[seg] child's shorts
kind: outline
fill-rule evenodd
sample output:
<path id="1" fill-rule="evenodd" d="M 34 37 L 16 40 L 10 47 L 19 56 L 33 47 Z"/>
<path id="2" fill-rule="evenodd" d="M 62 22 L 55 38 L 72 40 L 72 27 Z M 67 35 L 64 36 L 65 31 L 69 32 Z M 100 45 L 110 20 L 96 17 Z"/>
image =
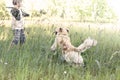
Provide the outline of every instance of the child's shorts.
<path id="1" fill-rule="evenodd" d="M 14 31 L 13 29 L 13 33 L 14 37 L 12 43 L 17 45 L 19 42 L 20 40 L 20 44 L 26 43 L 25 42 L 25 38 L 24 29 L 15 29 Z"/>

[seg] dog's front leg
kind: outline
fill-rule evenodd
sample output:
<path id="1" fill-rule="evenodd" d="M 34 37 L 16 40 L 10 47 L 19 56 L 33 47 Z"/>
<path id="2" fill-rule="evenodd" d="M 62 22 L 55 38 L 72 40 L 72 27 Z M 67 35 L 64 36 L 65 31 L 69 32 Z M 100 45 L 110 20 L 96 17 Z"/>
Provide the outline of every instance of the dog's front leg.
<path id="1" fill-rule="evenodd" d="M 57 47 L 57 40 L 55 38 L 55 40 L 52 46 L 51 45 L 51 50 L 54 51 L 55 51 L 55 50 Z"/>

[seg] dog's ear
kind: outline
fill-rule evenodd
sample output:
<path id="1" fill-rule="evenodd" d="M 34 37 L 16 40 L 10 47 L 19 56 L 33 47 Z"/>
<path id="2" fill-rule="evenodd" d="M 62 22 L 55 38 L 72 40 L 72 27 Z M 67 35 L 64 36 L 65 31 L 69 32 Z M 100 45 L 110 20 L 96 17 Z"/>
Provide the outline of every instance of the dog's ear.
<path id="1" fill-rule="evenodd" d="M 63 30 L 60 26 L 59 31 L 59 32 L 63 32 L 61 31 Z"/>

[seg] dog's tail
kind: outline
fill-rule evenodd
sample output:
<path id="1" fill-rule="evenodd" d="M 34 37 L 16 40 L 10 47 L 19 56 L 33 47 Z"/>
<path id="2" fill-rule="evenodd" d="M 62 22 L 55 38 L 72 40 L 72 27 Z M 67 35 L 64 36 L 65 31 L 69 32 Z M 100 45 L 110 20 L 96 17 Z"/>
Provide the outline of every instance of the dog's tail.
<path id="1" fill-rule="evenodd" d="M 77 47 L 77 49 L 79 52 L 83 52 L 90 48 L 90 47 L 98 45 L 97 44 L 97 40 L 93 39 L 91 39 L 90 37 L 85 40 L 84 41 L 81 45 Z"/>

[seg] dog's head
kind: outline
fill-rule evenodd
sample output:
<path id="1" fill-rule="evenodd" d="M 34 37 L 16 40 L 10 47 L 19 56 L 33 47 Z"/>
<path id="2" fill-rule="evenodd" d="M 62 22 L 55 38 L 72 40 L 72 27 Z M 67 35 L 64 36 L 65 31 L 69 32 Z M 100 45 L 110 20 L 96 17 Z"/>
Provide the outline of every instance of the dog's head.
<path id="1" fill-rule="evenodd" d="M 54 33 L 56 34 L 54 35 L 68 35 L 69 31 L 67 28 L 59 27 L 57 28 L 56 28 Z"/>

